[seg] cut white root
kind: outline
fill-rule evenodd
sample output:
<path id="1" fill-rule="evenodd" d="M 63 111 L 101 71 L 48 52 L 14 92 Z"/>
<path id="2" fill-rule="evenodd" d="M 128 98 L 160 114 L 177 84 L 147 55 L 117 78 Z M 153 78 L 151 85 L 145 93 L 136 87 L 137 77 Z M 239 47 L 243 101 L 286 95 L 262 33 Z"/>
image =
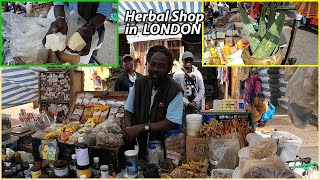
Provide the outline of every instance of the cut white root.
<path id="1" fill-rule="evenodd" d="M 60 32 L 53 34 L 51 34 L 47 35 L 46 38 L 46 43 L 45 45 L 46 49 L 51 49 L 53 51 L 63 51 L 66 47 L 66 35 L 64 35 Z"/>
<path id="2" fill-rule="evenodd" d="M 70 38 L 67 44 L 70 49 L 74 51 L 81 51 L 86 45 L 86 43 L 78 32 L 75 32 Z"/>

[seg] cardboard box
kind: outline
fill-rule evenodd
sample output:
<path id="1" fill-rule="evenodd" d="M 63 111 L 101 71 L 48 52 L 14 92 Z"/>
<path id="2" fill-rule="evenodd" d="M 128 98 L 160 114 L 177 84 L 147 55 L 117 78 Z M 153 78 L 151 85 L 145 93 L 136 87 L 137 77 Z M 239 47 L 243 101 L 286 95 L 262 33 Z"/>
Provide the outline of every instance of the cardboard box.
<path id="1" fill-rule="evenodd" d="M 195 161 L 199 161 L 202 159 L 208 158 L 209 160 L 209 148 L 208 144 L 209 140 L 205 138 L 201 138 L 188 136 L 186 138 L 186 157 L 188 161 L 192 160 Z"/>
<path id="2" fill-rule="evenodd" d="M 231 37 L 226 37 L 225 40 L 225 45 L 229 45 L 227 46 L 232 47 L 234 45 L 233 38 Z"/>

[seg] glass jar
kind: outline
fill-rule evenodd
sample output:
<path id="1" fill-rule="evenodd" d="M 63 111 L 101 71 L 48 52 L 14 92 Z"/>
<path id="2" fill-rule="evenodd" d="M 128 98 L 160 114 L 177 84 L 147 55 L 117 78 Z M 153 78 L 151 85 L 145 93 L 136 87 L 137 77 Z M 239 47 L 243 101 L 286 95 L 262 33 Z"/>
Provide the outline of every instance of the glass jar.
<path id="1" fill-rule="evenodd" d="M 165 142 L 166 158 L 172 159 L 175 164 L 178 165 L 181 160 L 183 161 L 185 159 L 186 151 L 185 152 L 186 147 L 185 136 L 182 132 L 182 129 L 176 129 L 178 130 L 173 130 L 167 131 Z"/>
<path id="2" fill-rule="evenodd" d="M 60 177 L 67 177 L 69 173 L 68 162 L 64 160 L 59 160 L 55 162 L 54 165 L 55 168 L 54 171 L 55 176 Z"/>

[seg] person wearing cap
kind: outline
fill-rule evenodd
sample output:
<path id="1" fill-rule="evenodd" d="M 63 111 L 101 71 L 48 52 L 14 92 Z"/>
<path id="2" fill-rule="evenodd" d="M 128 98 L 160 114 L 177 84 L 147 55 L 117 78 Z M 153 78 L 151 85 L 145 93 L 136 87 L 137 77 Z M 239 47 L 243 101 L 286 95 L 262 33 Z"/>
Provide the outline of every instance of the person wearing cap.
<path id="1" fill-rule="evenodd" d="M 130 91 L 133 87 L 136 80 L 138 78 L 142 76 L 140 73 L 134 71 L 133 69 L 134 65 L 134 61 L 132 56 L 128 54 L 127 54 L 123 56 L 121 60 L 123 64 L 122 66 L 125 71 L 126 72 L 124 72 L 116 78 L 115 86 L 114 87 L 114 91 Z"/>
<path id="2" fill-rule="evenodd" d="M 62 34 L 67 35 L 68 30 L 68 26 L 66 18 L 65 8 L 65 4 L 69 4 L 68 5 L 70 11 L 74 10 L 78 12 L 79 14 L 87 23 L 83 26 L 77 30 L 77 31 L 85 42 L 86 42 L 86 46 L 80 51 L 75 53 L 79 54 L 80 56 L 84 56 L 89 54 L 91 46 L 92 37 L 97 30 L 99 36 L 99 40 L 95 52 L 92 53 L 96 55 L 98 47 L 100 46 L 104 38 L 104 30 L 105 32 L 104 24 L 106 17 L 110 18 L 112 11 L 112 2 L 67 2 L 69 3 L 61 2 L 53 2 L 54 7 L 54 11 L 55 21 L 52 22 L 48 31 L 42 41 L 43 45 L 47 44 L 46 43 L 46 36 L 50 34 L 61 32 Z M 71 51 L 71 49 L 67 49 Z"/>
<path id="3" fill-rule="evenodd" d="M 197 113 L 201 106 L 201 101 L 204 95 L 205 91 L 203 80 L 203 78 L 201 72 L 196 69 L 198 68 L 194 66 L 193 63 L 194 58 L 192 53 L 188 51 L 186 51 L 183 55 L 182 60 L 183 58 L 183 67 L 176 72 L 174 73 L 173 78 L 175 80 L 180 84 L 183 90 L 184 94 L 183 102 L 184 106 L 183 121 L 183 126 L 187 125 L 186 124 L 185 119 L 186 114 L 188 114 Z"/>

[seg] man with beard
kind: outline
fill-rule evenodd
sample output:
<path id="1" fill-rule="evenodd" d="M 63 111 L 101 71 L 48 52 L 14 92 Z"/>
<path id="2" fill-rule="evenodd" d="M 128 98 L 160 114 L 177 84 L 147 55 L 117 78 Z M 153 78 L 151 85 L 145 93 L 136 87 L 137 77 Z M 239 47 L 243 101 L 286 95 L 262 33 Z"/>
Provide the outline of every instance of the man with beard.
<path id="1" fill-rule="evenodd" d="M 124 130 L 124 138 L 130 142 L 134 142 L 137 138 L 139 147 L 139 159 L 146 159 L 148 143 L 155 140 L 164 142 L 165 131 L 178 128 L 182 121 L 183 101 L 183 94 L 180 85 L 170 78 L 168 74 L 172 68 L 173 62 L 173 55 L 171 51 L 164 46 L 158 45 L 150 48 L 147 55 L 148 69 L 149 75 L 137 79 L 133 88 L 130 92 L 125 105 L 125 110 L 124 119 L 126 128 Z"/>
<path id="2" fill-rule="evenodd" d="M 134 61 L 131 55 L 127 54 L 122 57 L 123 67 L 123 69 L 126 71 L 116 78 L 115 86 L 114 87 L 114 91 L 130 91 L 133 87 L 136 80 L 138 78 L 142 76 L 141 74 L 134 71 L 133 69 L 134 65 Z"/>
<path id="3" fill-rule="evenodd" d="M 173 79 L 177 81 L 181 86 L 183 90 L 184 94 L 183 102 L 184 104 L 183 125 L 184 126 L 186 125 L 185 118 L 186 114 L 190 114 L 197 113 L 201 107 L 201 101 L 205 93 L 205 91 L 202 74 L 196 69 L 198 68 L 193 65 L 193 55 L 191 52 L 187 51 L 183 54 L 182 60 L 183 58 L 183 66 L 184 67 L 179 70 L 173 75 Z"/>

